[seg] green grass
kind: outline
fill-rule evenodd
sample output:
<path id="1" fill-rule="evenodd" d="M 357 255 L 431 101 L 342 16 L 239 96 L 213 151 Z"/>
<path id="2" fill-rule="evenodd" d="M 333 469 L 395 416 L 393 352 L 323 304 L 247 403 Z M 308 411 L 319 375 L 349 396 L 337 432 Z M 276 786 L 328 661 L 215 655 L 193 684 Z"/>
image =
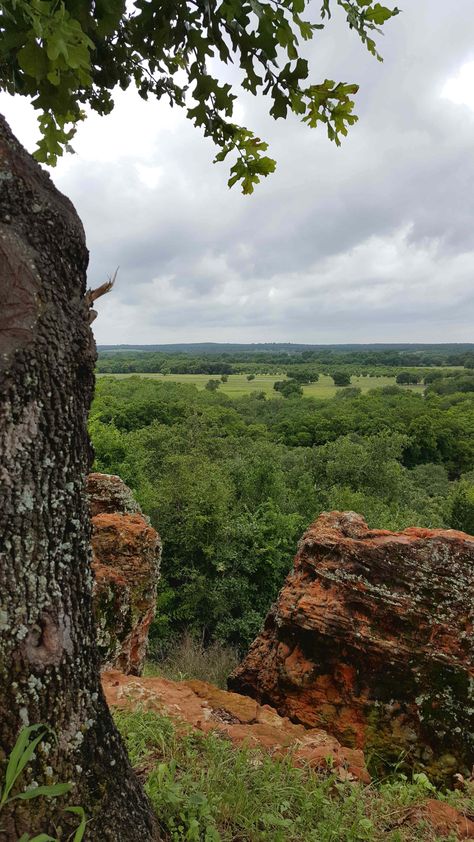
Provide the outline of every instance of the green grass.
<path id="1" fill-rule="evenodd" d="M 182 726 L 178 731 L 171 720 L 156 713 L 137 710 L 131 712 L 115 711 L 115 719 L 125 741 L 133 764 L 142 778 L 163 830 L 164 838 L 173 842 L 318 842 L 444 842 L 455 837 L 436 837 L 425 822 L 416 819 L 416 808 L 427 797 L 435 795 L 423 775 L 413 784 L 402 778 L 377 785 L 364 786 L 352 783 L 342 783 L 332 776 L 323 776 L 308 768 L 294 768 L 290 758 L 276 759 L 255 750 L 234 747 L 227 738 L 215 734 L 205 735 Z M 453 792 L 449 797 L 459 808 L 472 809 L 465 797 Z"/>
<path id="2" fill-rule="evenodd" d="M 277 380 L 285 379 L 285 375 L 257 375 L 253 381 L 247 381 L 246 375 L 229 375 L 228 381 L 220 385 L 219 392 L 232 397 L 240 397 L 263 391 L 267 397 L 281 399 L 281 395 L 272 388 Z M 140 374 L 97 374 L 98 377 L 108 376 L 122 379 L 132 376 L 136 376 L 168 382 L 184 383 L 194 385 L 199 389 L 204 389 L 209 379 L 219 379 L 218 375 L 190 374 L 176 374 L 164 375 L 157 373 L 142 373 Z M 332 378 L 327 375 L 321 375 L 317 382 L 303 387 L 304 396 L 325 399 L 334 397 L 340 389 L 334 386 Z M 358 387 L 364 392 L 374 388 L 390 385 L 395 385 L 395 377 L 382 376 L 384 377 L 352 376 L 351 385 Z M 425 388 L 421 385 L 402 388 L 409 388 L 420 393 Z"/>
<path id="3" fill-rule="evenodd" d="M 341 389 L 335 386 L 331 377 L 322 374 L 317 382 L 303 387 L 303 392 L 304 396 L 325 399 L 334 397 Z M 363 393 L 375 388 L 380 388 L 384 386 L 391 386 L 396 385 L 396 378 L 387 376 L 376 377 L 364 376 L 353 376 L 351 379 L 351 386 L 360 388 Z M 403 388 L 408 388 L 417 392 L 422 393 L 425 387 L 421 384 Z"/>

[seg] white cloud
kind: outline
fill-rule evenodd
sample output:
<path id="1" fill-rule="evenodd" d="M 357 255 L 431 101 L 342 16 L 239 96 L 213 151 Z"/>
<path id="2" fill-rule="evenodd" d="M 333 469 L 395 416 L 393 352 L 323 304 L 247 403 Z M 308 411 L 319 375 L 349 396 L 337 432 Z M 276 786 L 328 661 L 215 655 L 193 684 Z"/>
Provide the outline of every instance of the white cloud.
<path id="1" fill-rule="evenodd" d="M 442 89 L 441 94 L 444 98 L 451 100 L 454 104 L 465 105 L 474 110 L 474 60 L 463 64 L 456 75 L 448 79 Z"/>
<path id="2" fill-rule="evenodd" d="M 368 324 L 375 341 L 397 341 L 397 333 L 388 333 L 393 323 L 398 331 L 404 323 L 412 341 L 436 341 L 440 325 L 456 323 L 461 332 L 454 337 L 459 341 L 469 341 L 471 337 L 471 320 L 474 309 L 470 289 L 474 251 L 457 254 L 454 258 L 444 255 L 440 244 L 433 240 L 419 244 L 412 240 L 410 227 L 404 227 L 384 237 L 371 237 L 344 253 L 325 258 L 304 270 L 292 273 L 276 273 L 269 278 L 241 277 L 228 267 L 223 256 L 207 254 L 203 262 L 212 268 L 206 276 L 213 275 L 214 285 L 206 290 L 177 282 L 174 276 L 156 278 L 150 283 L 136 286 L 136 299 L 125 305 L 109 300 L 104 307 L 103 326 L 109 342 L 119 324 L 132 323 L 142 311 L 142 342 L 171 341 L 178 334 L 183 321 L 193 326 L 194 337 L 206 335 L 210 340 L 219 339 L 224 335 L 231 341 L 264 339 L 275 341 L 287 336 L 303 341 L 332 342 L 335 325 L 343 332 L 344 341 L 366 341 Z M 121 341 L 133 341 L 127 331 Z M 195 331 L 197 325 L 201 325 L 201 333 Z"/>
<path id="3" fill-rule="evenodd" d="M 278 160 L 277 172 L 259 186 L 251 199 L 227 188 L 227 165 L 211 165 L 215 150 L 185 118 L 183 113 L 162 103 L 144 102 L 133 92 L 119 93 L 115 112 L 103 119 L 94 114 L 80 127 L 74 145 L 78 154 L 63 159 L 52 174 L 60 189 L 72 198 L 83 220 L 91 253 L 90 282 L 95 285 L 121 264 L 115 291 L 99 302 L 100 316 L 93 325 L 99 342 L 258 341 L 472 341 L 474 253 L 471 186 L 474 179 L 474 59 L 470 26 L 472 0 L 457 0 L 455 16 L 447 4 L 418 0 L 388 25 L 381 47 L 385 58 L 383 66 L 374 61 L 340 19 L 317 38 L 311 53 L 314 79 L 335 78 L 361 82 L 356 111 L 361 117 L 340 150 L 329 144 L 322 130 L 312 132 L 293 119 L 275 122 L 267 114 L 268 101 L 244 96 L 237 114 L 270 143 L 270 151 Z M 0 107 L 22 142 L 32 151 L 37 133 L 33 108 L 20 99 L 2 95 Z"/>

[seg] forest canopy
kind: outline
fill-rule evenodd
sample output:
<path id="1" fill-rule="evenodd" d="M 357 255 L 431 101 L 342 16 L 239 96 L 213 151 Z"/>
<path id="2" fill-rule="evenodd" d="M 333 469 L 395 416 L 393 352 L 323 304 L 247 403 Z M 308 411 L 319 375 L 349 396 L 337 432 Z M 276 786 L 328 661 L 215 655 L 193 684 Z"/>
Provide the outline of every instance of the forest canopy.
<path id="1" fill-rule="evenodd" d="M 305 528 L 322 510 L 354 510 L 364 515 L 371 527 L 401 529 L 414 524 L 430 527 L 451 527 L 472 531 L 474 520 L 474 376 L 462 370 L 454 376 L 441 376 L 426 387 L 424 395 L 395 386 L 376 388 L 363 395 L 350 388 L 342 399 L 318 400 L 307 398 L 265 400 L 261 395 L 235 398 L 181 384 L 132 377 L 127 379 L 99 378 L 90 424 L 97 470 L 119 474 L 132 488 L 164 540 L 161 590 L 153 633 L 155 644 L 162 646 L 180 630 L 189 629 L 244 649 L 256 634 L 291 565 L 296 544 Z"/>

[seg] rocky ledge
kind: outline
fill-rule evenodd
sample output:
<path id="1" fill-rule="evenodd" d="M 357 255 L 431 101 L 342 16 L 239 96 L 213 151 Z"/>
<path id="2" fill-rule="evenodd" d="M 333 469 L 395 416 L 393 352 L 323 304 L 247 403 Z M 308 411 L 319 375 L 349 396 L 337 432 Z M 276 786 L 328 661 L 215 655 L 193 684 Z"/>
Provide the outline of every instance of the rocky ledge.
<path id="1" fill-rule="evenodd" d="M 221 738 L 231 740 L 234 745 L 244 745 L 277 758 L 288 754 L 294 764 L 303 767 L 308 765 L 324 773 L 329 772 L 343 781 L 366 783 L 370 781 L 361 750 L 344 747 L 324 730 L 297 725 L 282 717 L 271 707 L 239 694 L 224 691 L 202 681 L 175 682 L 162 678 L 149 678 L 126 676 L 116 671 L 102 673 L 103 688 L 109 706 L 123 709 L 154 710 L 173 719 L 177 723 L 205 733 L 213 732 Z M 403 824 L 416 825 L 421 819 L 432 828 L 433 834 L 469 842 L 474 839 L 474 821 L 445 802 L 432 799 L 423 799 L 407 807 L 400 819 Z"/>
<path id="2" fill-rule="evenodd" d="M 247 656 L 229 679 L 229 688 L 274 706 L 280 714 L 311 728 L 323 728 L 336 737 L 342 745 L 363 750 L 377 772 L 396 762 L 424 771 L 436 782 L 452 783 L 454 773 L 469 774 L 474 761 L 474 538 L 461 532 L 412 528 L 399 533 L 369 529 L 362 517 L 351 512 L 323 513 L 309 528 L 300 542 L 293 569 Z"/>
<path id="3" fill-rule="evenodd" d="M 126 673 L 140 675 L 142 671 L 148 637 L 148 631 L 156 610 L 156 598 L 161 550 L 161 542 L 158 534 L 141 512 L 130 490 L 119 477 L 95 473 L 89 475 L 87 488 L 92 518 L 92 541 L 94 585 L 93 590 L 93 603 L 97 629 L 97 639 L 103 669 L 117 668 Z"/>
<path id="4" fill-rule="evenodd" d="M 206 733 L 212 731 L 238 745 L 245 744 L 250 747 L 259 748 L 275 756 L 281 756 L 289 752 L 295 764 L 308 764 L 314 768 L 327 768 L 329 763 L 332 771 L 343 780 L 358 780 L 366 783 L 370 781 L 362 750 L 342 747 L 336 739 L 320 729 L 308 729 L 292 723 L 269 706 L 259 704 L 253 699 L 223 690 L 199 680 L 176 682 L 161 678 L 137 678 L 123 675 L 116 670 L 102 673 L 102 683 L 108 704 L 113 707 L 132 709 L 154 710 Z"/>

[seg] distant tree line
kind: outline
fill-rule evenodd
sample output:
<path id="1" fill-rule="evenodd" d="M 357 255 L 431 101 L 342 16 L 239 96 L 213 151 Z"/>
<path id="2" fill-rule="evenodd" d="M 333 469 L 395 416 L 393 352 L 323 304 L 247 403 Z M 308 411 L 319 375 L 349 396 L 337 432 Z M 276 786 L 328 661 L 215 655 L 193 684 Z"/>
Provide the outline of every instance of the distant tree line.
<path id="1" fill-rule="evenodd" d="M 201 354 L 180 351 L 170 352 L 137 351 L 129 350 L 118 351 L 108 350 L 100 351 L 96 369 L 101 373 L 150 373 L 175 374 L 203 374 L 216 375 L 236 373 L 284 373 L 290 367 L 292 372 L 330 373 L 334 369 L 347 371 L 351 374 L 366 373 L 392 374 L 394 369 L 400 371 L 415 367 L 458 367 L 474 368 L 474 351 L 457 351 L 447 350 L 440 346 L 439 350 L 392 351 L 388 350 L 349 350 L 325 349 L 294 351 L 240 351 L 232 353 L 215 350 L 211 353 Z"/>

